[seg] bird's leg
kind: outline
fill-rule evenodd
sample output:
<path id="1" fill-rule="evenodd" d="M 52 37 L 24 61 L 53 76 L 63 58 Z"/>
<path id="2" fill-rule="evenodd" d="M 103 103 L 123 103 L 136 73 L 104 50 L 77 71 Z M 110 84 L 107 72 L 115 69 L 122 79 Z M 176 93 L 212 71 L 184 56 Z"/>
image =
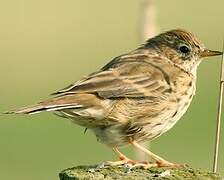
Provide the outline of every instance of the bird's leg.
<path id="1" fill-rule="evenodd" d="M 117 156 L 118 156 L 120 160 L 118 161 L 107 161 L 105 165 L 113 166 L 126 165 L 130 168 L 132 169 L 133 168 L 141 167 L 145 169 L 147 169 L 153 167 L 158 167 L 158 164 L 154 163 L 142 162 L 140 162 L 130 159 L 120 152 L 117 147 L 114 147 L 113 150 Z"/>
<path id="2" fill-rule="evenodd" d="M 156 166 L 159 167 L 175 167 L 180 166 L 175 164 L 174 164 L 166 160 L 151 152 L 147 149 L 138 144 L 136 141 L 130 141 L 130 145 L 131 144 L 138 149 L 142 151 L 148 155 L 153 159 L 156 161 Z"/>
<path id="3" fill-rule="evenodd" d="M 124 160 L 129 161 L 130 159 L 128 158 L 123 154 L 119 151 L 117 147 L 114 147 L 113 150 L 117 156 L 118 156 L 120 160 Z M 131 161 L 132 161 L 133 160 L 131 160 Z"/>
<path id="4" fill-rule="evenodd" d="M 127 164 L 131 165 L 131 166 L 135 164 L 136 163 L 135 161 L 130 159 L 120 152 L 117 147 L 114 147 L 113 150 L 117 156 L 118 156 L 120 160 L 118 161 L 113 161 L 115 162 L 111 161 L 109 161 L 105 164 L 108 165 L 113 166 L 117 166 Z"/>
<path id="5" fill-rule="evenodd" d="M 118 157 L 119 157 L 120 161 L 114 161 L 116 162 L 110 161 L 109 160 L 106 164 L 106 165 L 113 166 L 126 165 L 130 168 L 132 169 L 133 168 L 141 167 L 145 169 L 147 169 L 153 167 L 157 167 L 158 165 L 154 163 L 154 164 L 146 162 L 138 162 L 134 160 L 132 160 L 127 157 L 119 151 L 117 147 L 114 147 L 113 150 Z"/>

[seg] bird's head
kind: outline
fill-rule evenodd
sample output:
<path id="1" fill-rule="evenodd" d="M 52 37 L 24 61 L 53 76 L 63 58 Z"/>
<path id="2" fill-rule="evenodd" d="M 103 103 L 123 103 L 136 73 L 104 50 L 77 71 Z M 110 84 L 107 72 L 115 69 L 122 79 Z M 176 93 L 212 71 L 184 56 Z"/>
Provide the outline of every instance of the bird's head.
<path id="1" fill-rule="evenodd" d="M 164 56 L 169 59 L 177 65 L 182 68 L 189 72 L 195 72 L 197 68 L 197 67 L 200 63 L 202 58 L 207 57 L 220 55 L 223 53 L 222 52 L 210 50 L 205 47 L 193 34 L 187 31 L 180 29 L 176 29 L 160 34 L 153 38 L 149 39 L 143 47 L 146 48 L 154 48 L 157 52 L 163 56 Z"/>

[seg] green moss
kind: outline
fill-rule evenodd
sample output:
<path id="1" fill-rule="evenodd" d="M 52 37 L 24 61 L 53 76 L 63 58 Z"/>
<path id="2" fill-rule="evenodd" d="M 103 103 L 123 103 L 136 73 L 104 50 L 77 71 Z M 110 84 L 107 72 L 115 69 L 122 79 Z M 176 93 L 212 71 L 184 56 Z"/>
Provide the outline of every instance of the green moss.
<path id="1" fill-rule="evenodd" d="M 64 170 L 59 174 L 60 180 L 113 180 L 117 179 L 128 180 L 163 180 L 180 180 L 184 179 L 189 180 L 189 179 L 194 180 L 220 180 L 224 178 L 217 174 L 210 172 L 198 169 L 194 169 L 189 167 L 177 168 L 151 168 L 146 170 L 138 168 L 132 169 L 131 170 L 127 168 L 123 167 L 105 167 L 99 168 L 95 166 L 76 166 L 78 167 L 74 167 L 67 169 Z"/>

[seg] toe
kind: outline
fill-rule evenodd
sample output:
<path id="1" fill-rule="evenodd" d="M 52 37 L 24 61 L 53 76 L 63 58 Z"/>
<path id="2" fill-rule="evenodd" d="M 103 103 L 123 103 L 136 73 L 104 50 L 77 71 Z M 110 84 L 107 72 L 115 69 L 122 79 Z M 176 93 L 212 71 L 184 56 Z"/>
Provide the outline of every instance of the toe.
<path id="1" fill-rule="evenodd" d="M 139 168 L 148 169 L 153 167 L 157 167 L 158 165 L 156 163 L 152 164 L 153 163 L 148 163 L 142 162 L 144 163 L 137 163 L 132 166 L 132 168 Z"/>
<path id="2" fill-rule="evenodd" d="M 156 163 L 158 167 L 165 167 L 178 168 L 184 167 L 184 165 L 173 163 L 172 163 L 168 161 L 157 161 Z"/>
<path id="3" fill-rule="evenodd" d="M 122 159 L 124 160 L 116 161 L 107 161 L 105 164 L 105 165 L 110 166 L 118 166 L 128 164 L 129 165 L 133 165 L 137 163 L 133 160 L 129 159 Z"/>

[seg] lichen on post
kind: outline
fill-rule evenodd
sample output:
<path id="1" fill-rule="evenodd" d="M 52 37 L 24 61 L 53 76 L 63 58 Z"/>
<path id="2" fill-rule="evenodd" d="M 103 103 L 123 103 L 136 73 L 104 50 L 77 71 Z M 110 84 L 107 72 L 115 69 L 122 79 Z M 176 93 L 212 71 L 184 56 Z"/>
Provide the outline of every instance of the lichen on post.
<path id="1" fill-rule="evenodd" d="M 152 179 L 161 180 L 167 179 L 165 180 L 180 180 L 184 179 L 199 180 L 220 180 L 224 178 L 221 175 L 207 171 L 198 169 L 194 169 L 189 167 L 177 168 L 157 168 L 143 169 L 137 168 L 133 169 L 129 169 L 126 167 L 102 167 L 98 168 L 97 166 L 78 166 L 63 170 L 59 175 L 60 179 L 61 180 L 103 180 L 101 179 L 108 180 L 120 180 L 118 179 L 127 180 L 148 180 Z"/>

